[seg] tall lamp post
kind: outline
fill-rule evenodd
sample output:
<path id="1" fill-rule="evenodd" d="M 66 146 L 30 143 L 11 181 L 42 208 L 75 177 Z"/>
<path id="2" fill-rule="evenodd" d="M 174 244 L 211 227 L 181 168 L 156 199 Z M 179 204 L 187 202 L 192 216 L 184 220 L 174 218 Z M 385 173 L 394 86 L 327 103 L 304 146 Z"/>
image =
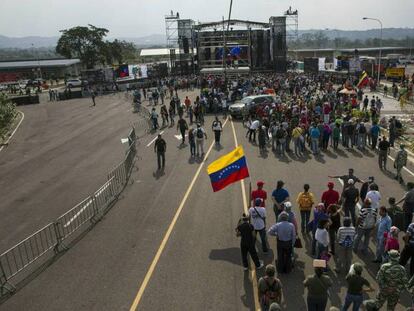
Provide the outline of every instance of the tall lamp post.
<path id="1" fill-rule="evenodd" d="M 377 74 L 378 87 L 380 84 L 380 68 L 381 64 L 382 50 L 382 31 L 383 27 L 382 23 L 380 19 L 365 17 L 363 17 L 363 20 L 372 20 L 377 21 L 380 25 L 380 43 L 379 58 L 378 67 L 377 66 L 378 76 Z"/>

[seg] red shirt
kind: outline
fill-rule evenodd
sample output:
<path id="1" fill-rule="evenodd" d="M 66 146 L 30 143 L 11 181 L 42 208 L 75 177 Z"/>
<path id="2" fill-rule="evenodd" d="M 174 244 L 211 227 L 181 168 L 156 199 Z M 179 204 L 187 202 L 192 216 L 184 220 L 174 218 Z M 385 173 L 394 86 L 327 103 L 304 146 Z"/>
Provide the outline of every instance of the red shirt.
<path id="1" fill-rule="evenodd" d="M 323 192 L 321 199 L 321 200 L 325 205 L 325 207 L 327 207 L 332 204 L 337 204 L 339 200 L 339 192 L 330 189 Z"/>
<path id="2" fill-rule="evenodd" d="M 256 198 L 261 198 L 262 200 L 262 202 L 261 207 L 265 207 L 265 201 L 267 198 L 267 192 L 261 189 L 257 189 L 257 190 L 252 191 L 252 199 L 254 204 Z"/>

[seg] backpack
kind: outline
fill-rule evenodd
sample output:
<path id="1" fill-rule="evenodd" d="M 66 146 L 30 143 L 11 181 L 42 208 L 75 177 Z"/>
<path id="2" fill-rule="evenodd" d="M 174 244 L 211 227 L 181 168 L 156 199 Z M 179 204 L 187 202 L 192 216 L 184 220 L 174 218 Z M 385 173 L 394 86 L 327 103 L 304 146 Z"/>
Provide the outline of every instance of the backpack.
<path id="1" fill-rule="evenodd" d="M 359 133 L 361 134 L 365 134 L 366 133 L 366 129 L 364 125 L 360 125 L 359 129 Z"/>
<path id="2" fill-rule="evenodd" d="M 395 126 L 397 129 L 401 129 L 402 127 L 402 123 L 398 120 L 395 121 Z"/>
<path id="3" fill-rule="evenodd" d="M 346 235 L 345 239 L 343 241 L 340 245 L 344 247 L 345 248 L 352 248 L 353 244 L 353 240 L 350 235 Z"/>
<path id="4" fill-rule="evenodd" d="M 300 207 L 300 209 L 306 210 L 310 210 L 311 209 L 314 202 L 313 203 L 312 197 L 308 192 L 304 192 L 300 197 L 298 203 Z"/>
<path id="5" fill-rule="evenodd" d="M 363 229 L 371 229 L 375 227 L 376 223 L 376 217 L 374 214 L 374 210 L 371 208 L 370 208 L 365 218 L 364 222 L 362 226 Z"/>
<path id="6" fill-rule="evenodd" d="M 281 287 L 279 282 L 275 279 L 272 285 L 271 286 L 268 282 L 268 277 L 264 277 L 265 283 L 266 281 L 267 288 L 263 296 L 261 297 L 262 303 L 264 306 L 269 307 L 272 303 L 277 301 L 279 298 L 281 294 Z"/>
<path id="7" fill-rule="evenodd" d="M 276 133 L 276 137 L 279 139 L 280 139 L 284 138 L 285 134 L 285 131 L 281 128 L 279 128 Z"/>
<path id="8" fill-rule="evenodd" d="M 201 128 L 198 128 L 197 130 L 196 137 L 200 139 L 204 138 L 203 137 L 203 132 Z"/>

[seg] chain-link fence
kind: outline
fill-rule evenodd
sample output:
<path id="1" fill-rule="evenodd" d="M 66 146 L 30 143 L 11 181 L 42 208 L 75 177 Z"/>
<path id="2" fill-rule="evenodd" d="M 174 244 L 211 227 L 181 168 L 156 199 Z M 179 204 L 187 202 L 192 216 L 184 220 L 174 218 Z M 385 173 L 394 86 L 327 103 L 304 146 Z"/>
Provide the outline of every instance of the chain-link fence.
<path id="1" fill-rule="evenodd" d="M 56 255 L 67 249 L 71 242 L 85 232 L 108 211 L 128 183 L 130 176 L 135 165 L 137 136 L 133 127 L 128 136 L 129 145 L 125 157 L 122 162 L 109 172 L 107 180 L 98 190 L 55 220 L 0 255 L 0 294 L 2 296 L 8 293 L 13 293 L 16 289 L 15 284 L 24 279 L 46 262 L 53 260 Z"/>

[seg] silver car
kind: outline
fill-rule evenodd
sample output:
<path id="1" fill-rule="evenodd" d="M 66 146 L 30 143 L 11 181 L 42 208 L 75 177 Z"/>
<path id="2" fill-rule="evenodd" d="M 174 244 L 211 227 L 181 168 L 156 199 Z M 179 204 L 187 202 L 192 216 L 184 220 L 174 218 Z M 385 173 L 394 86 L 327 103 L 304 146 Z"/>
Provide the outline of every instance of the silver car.
<path id="1" fill-rule="evenodd" d="M 266 102 L 272 103 L 274 100 L 273 96 L 269 95 L 258 95 L 256 96 L 248 96 L 240 100 L 229 106 L 229 112 L 231 116 L 235 118 L 239 117 L 240 119 L 246 113 L 253 107 L 262 104 Z"/>

